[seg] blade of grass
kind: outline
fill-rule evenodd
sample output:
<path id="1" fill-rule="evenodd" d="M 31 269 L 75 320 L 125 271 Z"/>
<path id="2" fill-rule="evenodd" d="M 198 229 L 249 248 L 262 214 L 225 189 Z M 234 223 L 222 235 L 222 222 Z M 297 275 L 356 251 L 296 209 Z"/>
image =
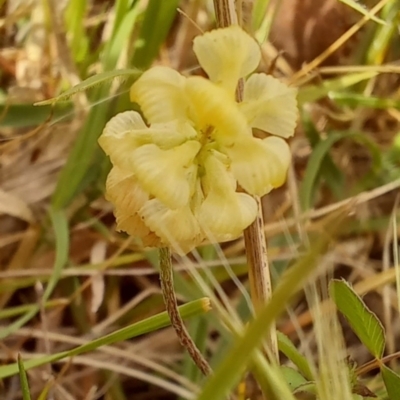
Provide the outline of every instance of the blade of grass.
<path id="1" fill-rule="evenodd" d="M 343 106 L 358 107 L 364 107 L 376 109 L 384 109 L 393 108 L 400 109 L 400 100 L 393 99 L 389 98 L 381 98 L 354 93 L 338 92 L 330 92 L 328 96 L 338 104 Z"/>
<path id="2" fill-rule="evenodd" d="M 329 92 L 336 91 L 343 89 L 356 84 L 365 80 L 370 79 L 377 75 L 377 72 L 371 71 L 365 71 L 367 72 L 355 73 L 346 75 L 341 77 L 323 81 L 318 85 L 307 85 L 299 89 L 298 97 L 298 101 L 300 105 L 310 102 L 314 102 L 328 95 Z"/>
<path id="3" fill-rule="evenodd" d="M 133 77 L 137 80 L 142 72 L 136 69 L 117 69 L 117 70 L 102 72 L 88 78 L 57 96 L 53 98 L 38 102 L 34 104 L 35 106 L 54 105 L 55 103 L 64 101 L 70 99 L 71 96 L 80 92 L 88 90 L 94 87 L 118 78 L 120 79 L 124 79 L 128 77 Z"/>
<path id="4" fill-rule="evenodd" d="M 46 106 L 39 108 L 31 104 L 16 104 L 8 105 L 4 103 L 0 103 L 0 126 L 16 128 L 31 127 L 45 123 L 51 116 L 53 121 L 70 115 L 73 110 L 72 104 L 70 101 L 63 104 L 59 104 L 52 106 Z M 24 118 L 21 118 L 22 114 Z"/>
<path id="5" fill-rule="evenodd" d="M 109 116 L 110 110 L 110 105 L 104 102 L 92 108 L 78 137 L 58 180 L 56 189 L 53 195 L 52 202 L 53 206 L 57 209 L 67 206 L 75 195 L 85 187 L 91 180 L 84 181 L 88 171 L 92 174 L 101 169 L 101 163 L 97 162 L 94 165 L 94 159 L 99 150 L 97 140 L 102 131 Z M 101 56 L 101 61 L 104 71 L 108 72 L 114 69 L 119 58 L 125 47 L 128 43 L 129 36 L 135 24 L 137 13 L 137 5 L 131 6 L 131 1 L 125 0 L 118 0 L 115 5 L 115 18 L 111 37 L 108 41 Z M 104 84 L 94 92 L 93 99 L 95 103 L 108 96 L 110 88 L 110 84 Z M 95 76 L 92 80 L 96 81 Z"/>
<path id="6" fill-rule="evenodd" d="M 169 316 L 164 312 L 151 317 L 116 331 L 112 333 L 94 340 L 86 344 L 76 347 L 72 349 L 51 355 L 30 360 L 25 362 L 25 369 L 28 370 L 39 366 L 66 358 L 76 356 L 91 351 L 95 350 L 99 347 L 109 345 L 136 337 L 165 327 L 170 325 Z M 210 304 L 208 298 L 202 298 L 179 307 L 182 318 L 188 318 L 202 314 L 210 310 Z M 18 373 L 18 363 L 14 363 L 10 365 L 0 366 L 0 378 L 4 378 Z"/>
<path id="7" fill-rule="evenodd" d="M 18 353 L 17 362 L 19 372 L 19 376 L 23 400 L 31 400 L 29 385 L 23 362 L 20 355 Z"/>
<path id="8" fill-rule="evenodd" d="M 344 174 L 337 167 L 329 153 L 327 153 L 321 163 L 320 170 L 318 175 L 316 179 L 315 186 L 317 186 L 319 179 L 317 178 L 323 178 L 337 199 L 341 199 L 343 196 Z M 305 132 L 306 135 L 314 152 L 314 150 L 319 144 L 322 140 L 319 133 L 311 119 L 310 115 L 305 111 L 303 111 L 302 116 L 302 120 Z"/>
<path id="9" fill-rule="evenodd" d="M 304 176 L 304 179 L 300 187 L 299 193 L 300 195 L 300 203 L 303 211 L 309 210 L 312 206 L 313 195 L 315 191 L 316 187 L 315 185 L 319 174 L 322 163 L 332 146 L 337 142 L 344 139 L 348 140 L 349 139 L 353 140 L 368 147 L 371 152 L 373 162 L 372 163 L 372 170 L 379 170 L 381 163 L 381 153 L 378 147 L 367 137 L 363 133 L 341 132 L 332 132 L 325 140 L 320 142 L 313 150 L 308 162 Z"/>
<path id="10" fill-rule="evenodd" d="M 75 62 L 78 63 L 82 61 L 88 52 L 88 46 L 89 44 L 88 39 L 84 25 L 82 22 L 84 20 L 87 8 L 87 0 L 70 0 L 67 4 L 65 12 L 65 23 L 67 32 L 70 37 L 70 41 L 71 53 L 74 58 Z"/>
<path id="11" fill-rule="evenodd" d="M 158 1 L 160 0 L 150 0 L 147 6 L 140 32 L 139 37 L 135 45 L 135 49 L 131 64 L 140 69 L 145 69 L 149 67 L 154 59 L 158 54 L 161 45 L 164 43 L 176 14 L 180 0 Z"/>
<path id="12" fill-rule="evenodd" d="M 278 332 L 278 342 L 279 350 L 289 359 L 295 364 L 304 377 L 309 380 L 314 380 L 313 374 L 310 367 L 309 363 L 306 357 L 303 356 L 294 345 L 287 336 L 280 332 Z"/>

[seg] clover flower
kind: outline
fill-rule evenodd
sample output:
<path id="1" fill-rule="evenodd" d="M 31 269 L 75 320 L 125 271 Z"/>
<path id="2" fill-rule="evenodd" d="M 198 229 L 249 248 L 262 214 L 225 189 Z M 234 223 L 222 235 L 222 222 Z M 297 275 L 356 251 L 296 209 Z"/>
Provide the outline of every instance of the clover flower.
<path id="1" fill-rule="evenodd" d="M 193 48 L 199 62 L 209 79 L 197 76 L 185 77 L 169 67 L 157 66 L 145 72 L 133 85 L 130 92 L 131 100 L 139 105 L 146 121 L 136 111 L 126 111 L 115 116 L 107 124 L 98 141 L 114 165 L 106 181 L 106 196 L 114 204 L 117 229 L 141 238 L 145 246 L 167 246 L 180 253 L 186 253 L 205 241 L 223 242 L 237 238 L 257 217 L 257 205 L 252 195 L 262 196 L 284 183 L 290 160 L 290 151 L 285 139 L 293 135 L 297 116 L 296 90 L 265 74 L 255 73 L 246 78 L 259 65 L 261 55 L 258 43 L 237 25 L 209 32 L 195 38 Z M 235 102 L 235 93 L 240 78 L 245 78 L 242 103 Z M 252 127 L 270 134 L 262 140 L 253 136 Z"/>

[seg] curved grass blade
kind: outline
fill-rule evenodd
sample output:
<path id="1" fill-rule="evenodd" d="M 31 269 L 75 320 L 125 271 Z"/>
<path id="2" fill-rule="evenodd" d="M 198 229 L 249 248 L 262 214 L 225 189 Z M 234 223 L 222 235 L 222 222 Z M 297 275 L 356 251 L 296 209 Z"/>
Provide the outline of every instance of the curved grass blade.
<path id="1" fill-rule="evenodd" d="M 22 360 L 20 354 L 18 354 L 17 361 L 18 368 L 22 395 L 22 399 L 25 400 L 31 400 L 29 385 L 23 361 Z"/>
<path id="2" fill-rule="evenodd" d="M 74 348 L 70 350 L 26 361 L 25 366 L 26 370 L 69 357 L 75 356 L 95 350 L 100 347 L 130 339 L 165 327 L 170 325 L 170 321 L 166 312 L 164 312 L 138 322 L 107 335 L 94 340 L 88 343 Z M 188 318 L 202 314 L 210 310 L 210 303 L 208 298 L 202 298 L 178 307 L 182 318 Z M 0 378 L 4 378 L 18 373 L 18 363 L 8 365 L 0 366 Z"/>
<path id="3" fill-rule="evenodd" d="M 379 170 L 382 160 L 382 156 L 380 151 L 376 145 L 371 140 L 361 133 L 341 132 L 332 132 L 327 138 L 326 140 L 322 141 L 314 148 L 307 165 L 305 175 L 299 191 L 300 201 L 303 211 L 309 210 L 312 206 L 312 200 L 318 176 L 320 173 L 321 167 L 324 160 L 332 146 L 337 142 L 343 139 L 351 139 L 364 145 L 367 146 L 371 153 L 372 157 L 372 170 L 375 171 Z"/>
<path id="4" fill-rule="evenodd" d="M 327 153 L 321 163 L 320 170 L 315 182 L 314 187 L 318 186 L 319 180 L 318 178 L 323 178 L 326 183 L 330 189 L 337 199 L 343 199 L 344 175 L 339 169 L 334 162 L 332 158 L 329 153 Z M 323 141 L 310 116 L 305 110 L 302 114 L 302 123 L 304 127 L 305 133 L 314 152 L 314 150 L 317 145 Z"/>
<path id="5" fill-rule="evenodd" d="M 53 98 L 38 102 L 34 104 L 35 106 L 52 105 L 58 102 L 68 100 L 72 96 L 80 92 L 85 91 L 96 86 L 112 80 L 118 78 L 125 78 L 133 76 L 136 80 L 140 76 L 142 72 L 137 69 L 120 69 L 118 70 L 108 71 L 101 73 L 97 74 L 86 79 L 77 85 L 69 89 L 57 96 Z"/>
<path id="6" fill-rule="evenodd" d="M 376 65 L 384 63 L 386 57 L 390 49 L 391 43 L 397 41 L 396 32 L 398 28 L 400 5 L 398 0 L 389 0 L 382 9 L 381 14 L 382 19 L 386 21 L 385 26 L 377 26 L 373 38 L 371 38 L 370 45 L 366 57 L 366 63 L 370 65 Z"/>
<path id="7" fill-rule="evenodd" d="M 338 78 L 327 80 L 322 81 L 320 85 L 309 85 L 299 88 L 298 97 L 299 106 L 309 102 L 313 102 L 321 99 L 326 96 L 333 91 L 339 91 L 345 88 L 349 87 L 358 83 L 372 78 L 378 74 L 377 72 L 373 71 L 365 71 L 367 72 L 354 73 L 345 75 Z"/>
<path id="8" fill-rule="evenodd" d="M 330 284 L 329 288 L 330 294 L 338 309 L 345 317 L 354 332 L 374 357 L 378 359 L 382 357 L 385 345 L 385 334 L 384 329 L 381 323 L 374 313 L 370 310 L 362 300 L 346 281 L 342 280 L 333 280 Z"/>
<path id="9" fill-rule="evenodd" d="M 53 106 L 49 106 L 49 105 L 38 108 L 31 104 L 10 104 L 0 103 L 0 126 L 4 126 L 16 128 L 36 126 L 42 124 L 48 120 L 56 120 L 60 118 L 68 116 L 73 110 L 73 106 L 71 102 L 67 102 L 62 104 L 57 104 Z"/>
<path id="10" fill-rule="evenodd" d="M 278 343 L 279 350 L 290 360 L 295 364 L 301 373 L 306 379 L 310 381 L 314 379 L 309 363 L 306 357 L 302 355 L 286 335 L 278 331 L 277 333 Z"/>
<path id="11" fill-rule="evenodd" d="M 384 109 L 393 108 L 400 109 L 400 101 L 395 99 L 373 97 L 355 93 L 331 92 L 327 95 L 338 104 L 343 106 L 358 107 L 365 107 L 375 109 Z"/>

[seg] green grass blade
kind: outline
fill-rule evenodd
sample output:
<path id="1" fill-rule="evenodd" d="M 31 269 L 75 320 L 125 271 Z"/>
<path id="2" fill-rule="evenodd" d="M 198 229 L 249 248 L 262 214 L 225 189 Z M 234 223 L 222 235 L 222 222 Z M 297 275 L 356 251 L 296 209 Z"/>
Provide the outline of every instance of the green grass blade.
<path id="1" fill-rule="evenodd" d="M 349 323 L 352 329 L 359 339 L 376 358 L 381 358 L 385 347 L 385 334 L 384 329 L 381 323 L 374 313 L 370 310 L 362 300 L 346 281 L 339 280 L 333 280 L 329 286 L 330 294 L 338 309 L 345 317 Z"/>
<path id="2" fill-rule="evenodd" d="M 376 144 L 371 141 L 368 137 L 361 133 L 343 132 L 331 132 L 325 141 L 320 141 L 313 151 L 309 159 L 299 193 L 301 206 L 304 211 L 306 211 L 312 208 L 313 199 L 316 188 L 317 179 L 320 173 L 323 162 L 332 146 L 337 142 L 344 139 L 350 139 L 366 146 L 370 150 L 372 158 L 372 171 L 379 171 L 382 161 L 382 156 L 380 151 Z"/>
<path id="3" fill-rule="evenodd" d="M 389 400 L 396 400 L 400 399 L 400 376 L 392 370 L 383 364 L 381 367 L 381 372 L 382 376 L 387 392 Z"/>
<path id="4" fill-rule="evenodd" d="M 29 385 L 23 361 L 22 360 L 20 354 L 18 354 L 17 362 L 19 374 L 21 388 L 22 394 L 22 399 L 25 400 L 31 400 Z"/>
<path id="5" fill-rule="evenodd" d="M 42 124 L 48 120 L 56 120 L 70 115 L 73 110 L 72 102 L 65 102 L 67 103 L 50 106 L 36 107 L 31 104 L 16 104 L 8 105 L 4 103 L 0 103 L 0 126 L 13 127 L 13 128 L 32 127 Z M 22 114 L 24 118 L 21 118 Z"/>
<path id="6" fill-rule="evenodd" d="M 0 310 L 0 320 L 13 317 L 30 312 L 38 307 L 37 306 L 36 304 L 22 304 L 24 305 L 10 307 Z M 44 307 L 49 309 L 55 307 L 59 306 L 63 304 L 60 300 L 50 300 L 44 304 Z"/>
<path id="7" fill-rule="evenodd" d="M 36 106 L 51 105 L 57 102 L 68 100 L 72 96 L 80 92 L 90 89 L 94 87 L 110 81 L 117 78 L 123 78 L 132 77 L 132 76 L 136 79 L 141 75 L 141 71 L 134 69 L 118 69 L 116 70 L 103 72 L 95 75 L 88 78 L 57 96 L 53 98 L 38 102 L 34 104 Z"/>
<path id="8" fill-rule="evenodd" d="M 313 102 L 321 99 L 326 96 L 333 91 L 339 91 L 345 88 L 349 87 L 358 83 L 372 78 L 377 75 L 377 72 L 371 71 L 349 74 L 334 79 L 324 80 L 320 85 L 308 85 L 300 88 L 298 94 L 298 101 L 300 105 L 302 105 L 309 102 Z"/>
<path id="9" fill-rule="evenodd" d="M 392 40 L 398 40 L 395 36 L 398 28 L 400 5 L 398 0 L 392 0 L 387 2 L 381 12 L 381 16 L 386 22 L 386 24 L 382 26 L 377 26 L 375 32 L 374 36 L 370 42 L 370 46 L 366 56 L 366 63 L 370 65 L 378 65 L 383 63 L 388 52 Z"/>
<path id="10" fill-rule="evenodd" d="M 381 98 L 354 93 L 338 92 L 330 92 L 328 96 L 338 104 L 342 106 L 359 107 L 363 107 L 375 109 L 382 109 L 395 108 L 400 109 L 400 101 L 395 99 L 385 98 Z"/>
<path id="11" fill-rule="evenodd" d="M 108 118 L 109 106 L 106 102 L 93 107 L 89 114 L 82 129 L 79 133 L 78 137 L 69 155 L 67 162 L 61 172 L 58 179 L 56 188 L 52 198 L 52 204 L 55 209 L 60 209 L 66 207 L 72 200 L 77 193 L 82 189 L 81 185 L 93 161 L 96 151 L 100 151 L 97 144 L 97 140 L 103 129 Z M 108 86 L 99 88 L 96 92 L 95 98 L 105 98 L 108 94 L 109 90 Z"/>
<path id="12" fill-rule="evenodd" d="M 136 68 L 145 69 L 149 67 L 154 59 L 158 54 L 160 47 L 164 42 L 166 38 L 176 14 L 180 1 L 176 0 L 161 1 L 157 0 L 150 0 L 148 3 L 136 47 L 133 57 L 132 63 Z"/>
<path id="13" fill-rule="evenodd" d="M 267 305 L 262 308 L 256 318 L 250 323 L 242 336 L 236 340 L 233 346 L 228 352 L 225 359 L 217 368 L 214 375 L 207 381 L 200 395 L 197 400 L 222 400 L 229 394 L 232 388 L 238 381 L 254 355 L 256 350 L 261 344 L 271 324 L 280 313 L 284 311 L 289 301 L 296 292 L 301 289 L 302 285 L 309 275 L 316 267 L 319 256 L 325 252 L 328 245 L 332 238 L 320 234 L 319 240 L 316 240 L 312 249 L 303 257 L 298 261 L 282 276 L 281 280 Z M 336 214 L 334 218 L 329 219 L 330 232 L 336 232 L 341 223 L 341 219 Z"/>
<path id="14" fill-rule="evenodd" d="M 295 364 L 303 376 L 310 381 L 314 379 L 309 363 L 306 357 L 302 355 L 286 335 L 278 331 L 277 333 L 278 343 L 279 350 L 289 359 Z"/>
<path id="15" fill-rule="evenodd" d="M 252 18 L 252 27 L 253 31 L 257 31 L 261 26 L 262 23 L 264 19 L 270 2 L 270 0 L 256 0 L 253 7 Z"/>
<path id="16" fill-rule="evenodd" d="M 26 370 L 69 357 L 75 356 L 95 350 L 100 347 L 130 339 L 165 327 L 170 325 L 170 321 L 166 311 L 116 331 L 112 333 L 94 340 L 88 343 L 66 351 L 47 356 L 29 360 L 25 362 L 25 368 Z M 202 314 L 210 310 L 209 301 L 207 298 L 202 298 L 179 307 L 182 318 L 188 318 Z M 18 373 L 18 363 L 8 365 L 0 366 L 0 378 L 4 378 Z"/>
<path id="17" fill-rule="evenodd" d="M 106 103 L 102 103 L 97 106 L 92 108 L 78 137 L 57 182 L 57 186 L 52 199 L 53 206 L 57 209 L 67 206 L 75 195 L 82 190 L 94 179 L 101 169 L 101 162 L 95 160 L 96 154 L 100 152 L 97 140 L 103 129 L 110 115 L 110 106 Z M 101 61 L 105 72 L 114 70 L 121 53 L 128 44 L 128 40 L 135 23 L 137 12 L 137 4 L 132 4 L 132 0 L 118 0 L 115 5 L 116 13 L 113 32 L 101 55 Z M 113 72 L 105 77 L 102 86 L 96 88 L 92 97 L 95 103 L 100 99 L 108 97 L 110 88 L 110 84 L 105 82 L 109 79 Z M 138 72 L 134 70 L 125 70 L 123 71 L 131 71 L 134 75 Z M 97 78 L 93 77 L 91 81 L 96 83 Z M 88 175 L 91 175 L 91 179 L 86 179 Z M 121 72 L 115 72 L 116 76 Z"/>
<path id="18" fill-rule="evenodd" d="M 319 179 L 317 178 L 323 178 L 326 183 L 329 187 L 337 199 L 341 199 L 343 196 L 344 179 L 344 175 L 339 169 L 334 162 L 332 158 L 327 152 L 321 163 L 320 169 L 315 182 L 314 186 L 317 186 Z M 304 127 L 305 133 L 307 137 L 314 152 L 315 147 L 317 147 L 322 141 L 319 133 L 311 119 L 310 115 L 304 111 L 302 114 L 302 123 Z"/>
<path id="19" fill-rule="evenodd" d="M 57 284 L 60 279 L 63 269 L 67 263 L 68 259 L 69 249 L 69 230 L 67 218 L 65 212 L 58 210 L 50 209 L 50 214 L 52 225 L 54 229 L 56 241 L 56 256 L 52 274 L 48 283 L 45 290 L 43 297 L 43 302 L 46 302 L 55 288 Z"/>
<path id="20" fill-rule="evenodd" d="M 71 53 L 76 63 L 82 62 L 85 56 L 88 52 L 89 43 L 88 38 L 86 34 L 86 30 L 82 21 L 84 21 L 87 8 L 87 0 L 72 0 L 67 3 L 67 6 L 65 12 L 65 23 L 67 32 L 71 38 L 70 39 L 70 43 Z"/>

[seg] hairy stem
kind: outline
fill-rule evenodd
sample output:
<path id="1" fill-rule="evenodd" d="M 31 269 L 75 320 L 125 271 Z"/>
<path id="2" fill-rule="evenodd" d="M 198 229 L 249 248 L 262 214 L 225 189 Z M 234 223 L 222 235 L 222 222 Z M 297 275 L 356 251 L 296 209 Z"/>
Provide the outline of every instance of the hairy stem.
<path id="1" fill-rule="evenodd" d="M 182 346 L 187 350 L 194 362 L 204 375 L 209 375 L 213 372 L 210 366 L 203 356 L 190 336 L 179 313 L 177 300 L 174 288 L 173 274 L 173 270 L 171 258 L 171 253 L 169 248 L 159 248 L 160 264 L 160 279 L 162 292 L 167 312 L 171 321 L 172 326 L 176 333 Z"/>
<path id="2" fill-rule="evenodd" d="M 256 219 L 244 232 L 245 245 L 247 257 L 251 295 L 254 308 L 256 312 L 271 298 L 272 291 L 269 264 L 268 261 L 262 209 L 261 199 L 255 196 L 258 206 L 258 214 Z M 235 8 L 234 0 L 214 0 L 214 4 L 217 20 L 219 27 L 227 27 L 233 24 L 241 24 L 238 20 Z M 278 363 L 279 359 L 279 355 L 275 325 L 271 325 L 270 331 L 266 341 L 268 347 L 269 353 Z M 236 92 L 236 98 L 238 102 L 242 101 L 243 95 L 243 80 L 241 79 L 238 84 Z"/>

